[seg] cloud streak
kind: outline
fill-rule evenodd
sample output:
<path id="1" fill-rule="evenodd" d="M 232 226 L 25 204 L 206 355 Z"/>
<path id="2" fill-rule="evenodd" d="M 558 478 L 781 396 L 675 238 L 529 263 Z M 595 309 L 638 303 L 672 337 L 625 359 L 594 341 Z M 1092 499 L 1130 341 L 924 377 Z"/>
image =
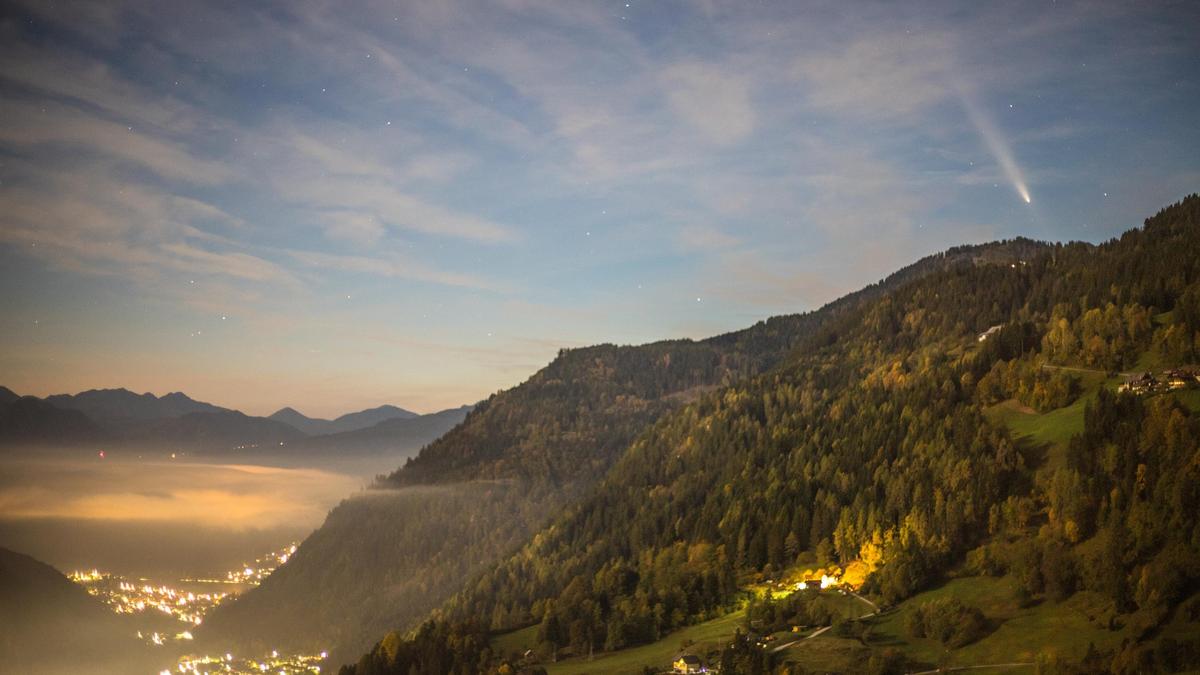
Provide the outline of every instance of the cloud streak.
<path id="1" fill-rule="evenodd" d="M 387 258 L 379 257 L 344 255 L 334 255 L 317 252 L 293 250 L 288 252 L 291 257 L 305 265 L 315 268 L 353 273 L 367 274 L 385 278 L 402 279 L 475 289 L 496 289 L 494 284 L 466 274 L 450 274 L 434 269 L 415 261 L 396 256 Z"/>

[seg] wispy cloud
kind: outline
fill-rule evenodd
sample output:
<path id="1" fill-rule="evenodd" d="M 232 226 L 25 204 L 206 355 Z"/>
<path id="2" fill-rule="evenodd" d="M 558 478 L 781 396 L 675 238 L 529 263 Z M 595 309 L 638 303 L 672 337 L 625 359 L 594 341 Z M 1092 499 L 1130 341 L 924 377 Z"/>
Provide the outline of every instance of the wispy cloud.
<path id="1" fill-rule="evenodd" d="M 371 243 L 379 240 L 385 228 L 486 243 L 511 242 L 519 236 L 514 228 L 466 212 L 435 204 L 404 189 L 416 181 L 446 179 L 469 162 L 461 153 L 436 154 L 424 152 L 422 146 L 397 129 L 400 149 L 412 148 L 415 152 L 390 158 L 378 149 L 381 142 L 388 148 L 398 139 L 383 126 L 371 132 L 340 127 L 336 144 L 319 139 L 310 132 L 287 128 L 269 134 L 250 145 L 248 162 L 255 163 L 260 152 L 270 163 L 264 168 L 273 191 L 294 207 L 322 213 L 321 221 L 330 224 L 329 233 Z"/>
<path id="2" fill-rule="evenodd" d="M 180 274 L 231 277 L 248 281 L 298 286 L 300 281 L 280 265 L 243 250 L 244 245 L 213 231 L 214 225 L 237 229 L 245 224 L 214 205 L 109 175 L 101 166 L 51 170 L 26 165 L 25 185 L 0 188 L 0 195 L 6 207 L 0 218 L 0 240 L 20 247 L 26 252 L 63 268 L 85 273 L 118 276 L 155 286 L 166 276 Z"/>
<path id="3" fill-rule="evenodd" d="M 793 69 L 801 84 L 800 92 L 807 103 L 829 113 L 871 119 L 904 119 L 911 122 L 913 115 L 923 112 L 951 95 L 946 77 L 955 66 L 954 57 L 957 40 L 953 35 L 924 32 L 918 36 L 904 33 L 884 33 L 861 37 L 844 46 L 837 46 L 827 51 L 805 54 L 796 59 Z"/>
<path id="4" fill-rule="evenodd" d="M 751 102 L 750 83 L 754 80 L 709 64 L 685 63 L 672 66 L 664 70 L 662 77 L 666 96 L 676 114 L 701 134 L 703 138 L 719 145 L 726 145 L 743 140 L 755 129 L 756 115 Z"/>
<path id="5" fill-rule="evenodd" d="M 687 250 L 728 250 L 742 243 L 738 238 L 709 225 L 687 225 L 680 228 L 677 235 L 679 243 Z"/>
<path id="6" fill-rule="evenodd" d="M 447 273 L 401 256 L 377 257 L 346 255 L 336 255 L 310 251 L 293 250 L 288 252 L 291 257 L 307 266 L 323 269 L 366 274 L 387 278 L 403 279 L 476 289 L 495 289 L 496 285 L 470 275 Z"/>
<path id="7" fill-rule="evenodd" d="M 45 153 L 77 153 L 81 151 L 149 170 L 168 179 L 175 179 L 198 184 L 212 184 L 227 180 L 235 174 L 228 166 L 218 162 L 199 158 L 183 146 L 77 109 L 47 101 L 37 102 L 0 101 L 0 143 L 30 152 Z"/>

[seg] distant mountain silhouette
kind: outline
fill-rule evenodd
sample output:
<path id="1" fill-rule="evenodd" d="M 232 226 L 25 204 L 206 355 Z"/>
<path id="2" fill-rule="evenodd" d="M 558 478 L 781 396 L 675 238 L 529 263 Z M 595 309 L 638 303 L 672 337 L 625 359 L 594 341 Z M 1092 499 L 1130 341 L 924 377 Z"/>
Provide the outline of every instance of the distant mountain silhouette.
<path id="1" fill-rule="evenodd" d="M 287 453 L 297 450 L 313 453 L 327 451 L 342 454 L 415 452 L 463 420 L 470 405 L 423 416 L 389 404 L 340 416 L 333 420 L 310 418 L 290 407 L 281 409 L 269 417 L 258 417 L 196 400 L 177 392 L 158 397 L 152 394 L 137 394 L 124 388 L 91 390 L 75 394 L 57 394 L 46 398 L 22 397 L 0 386 L 0 445 L 76 447 L 101 443 L 114 448 L 129 446 L 166 451 L 180 450 L 204 453 Z"/>
<path id="2" fill-rule="evenodd" d="M 174 392 L 158 397 L 150 393 L 138 394 L 123 388 L 90 390 L 74 394 L 62 394 L 47 396 L 45 401 L 59 408 L 78 410 L 100 424 L 121 425 L 130 421 L 142 421 L 175 418 L 192 413 L 205 413 L 228 412 L 228 409 L 195 400 L 180 392 Z"/>
<path id="3" fill-rule="evenodd" d="M 422 417 L 416 413 L 391 405 L 383 405 L 378 407 L 343 415 L 333 420 L 309 417 L 290 407 L 281 408 L 267 418 L 285 423 L 311 436 L 349 432 L 367 428 L 388 420 L 399 419 L 411 419 Z"/>
<path id="4" fill-rule="evenodd" d="M 8 444 L 55 445 L 107 440 L 112 435 L 99 426 L 80 411 L 61 409 L 35 397 L 29 396 L 12 398 L 13 392 L 5 388 L 0 400 L 0 443 Z"/>
<path id="5" fill-rule="evenodd" d="M 309 435 L 324 433 L 323 429 L 333 423 L 329 420 L 308 417 L 291 407 L 285 407 L 268 416 L 267 419 L 277 421 L 288 425 Z"/>
<path id="6" fill-rule="evenodd" d="M 82 671 L 104 673 L 157 671 L 149 649 L 134 638 L 135 629 L 76 584 L 50 566 L 26 555 L 0 547 L 0 661 L 4 672 L 57 674 L 76 673 Z"/>
<path id="7" fill-rule="evenodd" d="M 238 411 L 222 410 L 218 412 L 197 412 L 170 419 L 165 419 L 141 427 L 129 433 L 128 439 L 133 442 L 167 446 L 196 451 L 256 451 L 277 450 L 305 437 L 304 433 L 282 422 L 265 418 L 248 416 Z"/>
<path id="8" fill-rule="evenodd" d="M 335 451 L 341 454 L 363 453 L 408 452 L 414 454 L 423 447 L 454 427 L 464 419 L 473 406 L 464 406 L 426 415 L 409 414 L 413 417 L 394 417 L 368 427 L 338 433 L 311 437 L 298 442 L 294 447 L 306 450 Z"/>
<path id="9" fill-rule="evenodd" d="M 152 394 L 137 394 L 125 389 L 91 390 L 72 395 L 60 394 L 41 399 L 32 396 L 20 397 L 5 403 L 12 392 L 5 388 L 0 394 L 0 444 L 69 447 L 99 443 L 113 445 L 160 446 L 163 450 L 216 451 L 231 451 L 243 446 L 279 448 L 279 444 L 304 438 L 305 434 L 288 425 L 197 401 L 177 391 L 158 398 Z"/>

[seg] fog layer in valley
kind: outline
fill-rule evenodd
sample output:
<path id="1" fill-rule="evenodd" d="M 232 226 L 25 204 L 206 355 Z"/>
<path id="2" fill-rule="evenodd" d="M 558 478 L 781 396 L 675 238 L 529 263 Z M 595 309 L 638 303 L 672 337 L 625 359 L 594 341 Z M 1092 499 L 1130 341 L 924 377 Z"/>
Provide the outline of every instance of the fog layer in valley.
<path id="1" fill-rule="evenodd" d="M 0 457 L 0 545 L 31 555 L 64 571 L 94 567 L 107 571 L 138 576 L 214 574 L 237 566 L 241 561 L 303 538 L 322 522 L 329 508 L 360 489 L 368 480 L 361 467 L 312 469 L 190 462 L 169 459 L 104 458 L 64 453 L 38 457 Z"/>

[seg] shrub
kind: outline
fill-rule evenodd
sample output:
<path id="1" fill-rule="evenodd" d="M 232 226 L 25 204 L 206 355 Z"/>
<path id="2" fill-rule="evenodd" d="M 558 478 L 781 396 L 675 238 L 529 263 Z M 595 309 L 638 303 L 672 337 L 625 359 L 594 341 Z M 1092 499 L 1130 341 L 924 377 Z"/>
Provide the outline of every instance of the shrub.
<path id="1" fill-rule="evenodd" d="M 906 628 L 912 637 L 927 637 L 936 639 L 949 648 L 957 648 L 978 640 L 986 632 L 987 620 L 978 608 L 966 605 L 953 598 L 947 598 L 928 602 L 913 610 L 906 620 Z"/>

